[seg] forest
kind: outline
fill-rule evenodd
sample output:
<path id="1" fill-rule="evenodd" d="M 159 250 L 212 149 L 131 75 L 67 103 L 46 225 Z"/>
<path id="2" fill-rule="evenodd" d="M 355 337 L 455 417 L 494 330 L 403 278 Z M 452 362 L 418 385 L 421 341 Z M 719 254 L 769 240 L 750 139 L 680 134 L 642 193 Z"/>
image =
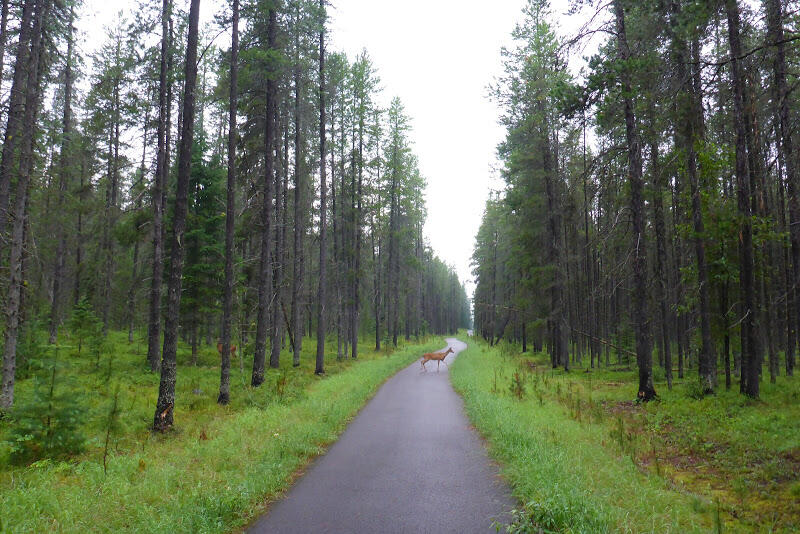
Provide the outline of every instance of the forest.
<path id="1" fill-rule="evenodd" d="M 585 451 L 602 445 L 630 459 L 642 471 L 707 500 L 706 512 L 716 516 L 706 529 L 761 532 L 797 529 L 798 456 L 796 355 L 800 330 L 800 181 L 795 147 L 800 103 L 796 90 L 800 57 L 797 2 L 778 0 L 699 0 L 569 2 L 569 14 L 583 23 L 569 34 L 557 26 L 556 3 L 531 0 L 513 29 L 513 45 L 503 49 L 503 73 L 490 88 L 507 134 L 498 147 L 503 185 L 486 202 L 473 253 L 475 331 L 485 345 L 484 354 L 518 354 L 518 365 L 495 359 L 495 384 L 505 368 L 517 395 L 535 393 L 541 405 L 549 396 L 565 409 L 561 419 L 585 422 L 572 440 L 553 438 L 567 450 L 583 439 Z M 607 520 L 618 529 L 631 529 L 632 507 L 614 505 L 629 519 L 611 512 L 597 524 L 597 515 L 554 517 L 551 510 L 532 509 L 533 522 L 592 532 Z M 653 519 L 653 497 L 638 508 L 648 520 Z M 592 424 L 606 430 L 589 443 Z M 545 498 L 546 490 L 531 488 L 529 498 Z M 617 495 L 607 503 L 640 498 Z M 582 471 L 589 480 L 597 464 Z"/>
<path id="2" fill-rule="evenodd" d="M 634 359 L 639 372 L 638 397 L 647 402 L 658 394 L 653 385 L 654 357 L 670 388 L 674 376 L 697 375 L 704 395 L 736 384 L 744 395 L 757 399 L 764 371 L 773 383 L 778 375 L 794 375 L 799 326 L 800 230 L 797 174 L 793 143 L 798 103 L 794 93 L 798 13 L 789 2 L 766 0 L 759 6 L 733 0 L 628 3 L 614 0 L 569 39 L 556 38 L 545 2 L 531 2 L 513 34 L 519 46 L 504 51 L 504 75 L 493 88 L 493 96 L 503 107 L 507 137 L 499 148 L 506 188 L 488 199 L 473 255 L 476 329 L 492 345 L 505 337 L 549 352 L 553 367 L 569 368 L 587 358 L 589 367 L 610 365 L 612 359 Z M 591 35 L 610 34 L 577 78 L 569 72 L 568 60 Z"/>
<path id="3" fill-rule="evenodd" d="M 326 48 L 328 13 L 325 1 L 232 1 L 200 28 L 200 2 L 140 1 L 131 17 L 120 15 L 88 58 L 75 25 L 84 12 L 80 0 L 3 0 L 0 45 L 2 156 L 0 160 L 0 291 L 4 313 L 1 409 L 12 437 L 11 460 L 28 461 L 71 453 L 72 412 L 53 417 L 64 427 L 33 430 L 20 428 L 33 411 L 52 409 L 60 376 L 75 374 L 81 357 L 107 369 L 104 390 L 122 379 L 113 370 L 115 356 L 135 346 L 140 361 L 125 371 L 159 377 L 157 389 L 147 390 L 153 416 L 140 427 L 164 432 L 173 428 L 175 408 L 192 400 L 175 394 L 181 375 L 216 355 L 217 403 L 224 405 L 243 392 L 231 387 L 231 367 L 237 356 L 242 387 L 259 388 L 288 358 L 294 368 L 311 359 L 313 372 L 322 376 L 329 361 L 358 360 L 361 350 L 392 351 L 399 344 L 468 327 L 471 314 L 466 293 L 453 268 L 434 255 L 423 234 L 426 215 L 423 177 L 412 149 L 412 124 L 399 99 L 384 99 L 378 74 L 366 50 L 354 57 Z M 63 432 L 63 447 L 51 438 Z"/>

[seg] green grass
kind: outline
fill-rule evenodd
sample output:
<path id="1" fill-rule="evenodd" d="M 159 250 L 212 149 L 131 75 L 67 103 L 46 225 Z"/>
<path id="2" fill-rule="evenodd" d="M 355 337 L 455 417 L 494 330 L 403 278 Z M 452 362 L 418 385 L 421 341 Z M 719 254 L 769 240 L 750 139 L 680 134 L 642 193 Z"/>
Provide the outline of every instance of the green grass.
<path id="1" fill-rule="evenodd" d="M 564 390 L 559 400 L 574 416 L 578 399 L 583 401 L 583 417 L 611 429 L 623 428 L 627 443 L 623 447 L 641 469 L 657 474 L 681 488 L 699 495 L 719 508 L 719 520 L 725 531 L 764 532 L 800 530 L 800 475 L 800 378 L 779 376 L 774 384 L 770 383 L 767 371 L 763 374 L 760 399 L 754 401 L 739 394 L 735 378 L 731 390 L 725 391 L 723 377 L 715 395 L 700 396 L 696 367 L 686 371 L 685 379 L 676 379 L 672 390 L 668 389 L 661 369 L 656 368 L 658 401 L 640 405 L 633 404 L 637 387 L 636 370 L 617 365 L 588 372 L 580 368 L 570 373 L 548 371 Z M 543 369 L 548 366 L 545 355 L 535 355 L 527 359 Z"/>
<path id="2" fill-rule="evenodd" d="M 145 347 L 141 340 L 129 346 L 121 333 L 111 333 L 108 354 L 103 356 L 98 370 L 90 356 L 76 357 L 74 349 L 60 347 L 59 387 L 78 393 L 88 416 L 81 430 L 88 438 L 86 453 L 64 460 L 43 460 L 24 467 L 8 466 L 8 444 L 0 450 L 0 532 L 89 531 L 224 532 L 244 526 L 266 508 L 266 504 L 289 485 L 294 475 L 336 438 L 381 383 L 398 370 L 414 361 L 421 352 L 443 347 L 441 338 L 399 348 L 394 354 L 369 352 L 366 340 L 359 361 L 336 362 L 334 345 L 328 348 L 327 377 L 313 376 L 314 343 L 306 339 L 301 367 L 292 370 L 289 354 L 283 353 L 281 370 L 269 370 L 262 388 L 250 388 L 247 357 L 241 374 L 238 359 L 233 361 L 231 404 L 223 408 L 216 404 L 218 373 L 216 347 L 204 348 L 198 368 L 186 366 L 190 356 L 185 346 L 180 347 L 175 431 L 163 437 L 149 433 L 159 376 L 145 371 Z M 107 417 L 117 383 L 120 388 L 119 405 L 121 409 L 119 428 L 113 435 L 107 474 L 103 472 L 102 455 Z M 46 363 L 53 355 L 41 354 L 42 362 L 33 361 L 32 377 L 18 382 L 18 401 L 24 402 L 31 394 L 36 374 L 46 375 Z M 0 422 L 0 438 L 7 436 L 13 418 Z M 111 379 L 107 379 L 107 363 L 111 362 Z"/>
<path id="3" fill-rule="evenodd" d="M 568 396 L 567 385 L 520 364 L 521 357 L 505 355 L 471 339 L 470 347 L 459 355 L 451 370 L 451 379 L 456 390 L 463 396 L 468 416 L 488 441 L 491 455 L 502 464 L 502 472 L 511 485 L 514 495 L 526 504 L 524 510 L 517 514 L 519 521 L 513 528 L 515 532 L 562 532 L 589 533 L 612 532 L 708 532 L 714 528 L 714 507 L 704 500 L 674 489 L 668 481 L 642 471 L 627 452 L 615 447 L 613 435 L 605 425 L 575 419 L 575 413 L 553 398 Z"/>

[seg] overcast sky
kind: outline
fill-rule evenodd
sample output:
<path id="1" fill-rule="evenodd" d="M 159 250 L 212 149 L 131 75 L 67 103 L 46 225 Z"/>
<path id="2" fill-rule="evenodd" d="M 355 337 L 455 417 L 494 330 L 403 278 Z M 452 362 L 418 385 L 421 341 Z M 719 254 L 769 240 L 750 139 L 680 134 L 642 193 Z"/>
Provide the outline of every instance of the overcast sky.
<path id="1" fill-rule="evenodd" d="M 496 174 L 496 147 L 505 134 L 497 122 L 500 111 L 487 97 L 487 87 L 501 71 L 500 47 L 511 43 L 509 36 L 526 0 L 495 0 L 491 3 L 459 0 L 332 0 L 329 49 L 342 50 L 352 57 L 366 47 L 381 78 L 385 104 L 394 96 L 400 97 L 412 122 L 412 138 L 421 170 L 428 184 L 425 194 L 428 212 L 425 234 L 436 254 L 455 268 L 471 295 L 472 287 L 469 261 L 484 204 L 490 190 L 501 186 Z M 85 33 L 84 52 L 103 41 L 100 28 L 112 24 L 118 11 L 129 2 L 110 0 L 87 0 L 79 28 Z M 575 26 L 563 15 L 567 0 L 554 0 L 551 7 L 561 26 Z M 201 20 L 209 20 L 222 3 L 218 0 L 202 0 Z"/>

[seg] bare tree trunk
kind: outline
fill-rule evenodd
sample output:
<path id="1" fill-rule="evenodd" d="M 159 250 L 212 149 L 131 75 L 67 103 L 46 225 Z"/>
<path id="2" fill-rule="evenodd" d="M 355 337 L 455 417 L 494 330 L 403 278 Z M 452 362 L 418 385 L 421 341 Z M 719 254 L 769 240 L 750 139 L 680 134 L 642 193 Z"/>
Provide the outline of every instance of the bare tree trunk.
<path id="1" fill-rule="evenodd" d="M 626 126 L 626 137 L 628 148 L 628 176 L 630 188 L 633 229 L 633 271 L 634 277 L 633 308 L 633 323 L 636 341 L 637 362 L 639 370 L 639 385 L 638 398 L 646 402 L 657 396 L 653 385 L 652 366 L 652 358 L 649 335 L 647 300 L 647 267 L 643 188 L 641 145 L 635 121 L 634 106 L 632 101 L 630 77 L 624 66 L 621 74 Z M 628 46 L 625 25 L 625 15 L 621 0 L 614 0 L 614 7 L 616 22 L 618 52 L 621 62 L 626 63 L 630 60 L 630 51 Z"/>
<path id="2" fill-rule="evenodd" d="M 71 155 L 72 118 L 71 113 L 73 76 L 72 71 L 72 62 L 74 43 L 73 34 L 74 6 L 70 6 L 70 14 L 68 23 L 67 52 L 64 76 L 64 105 L 62 121 L 62 137 L 59 158 L 59 185 L 58 198 L 56 206 L 56 217 L 61 219 L 63 215 L 66 194 L 71 180 L 72 163 L 69 159 Z M 63 277 L 66 248 L 66 226 L 63 218 L 58 225 L 57 249 L 54 263 L 49 332 L 49 344 L 56 344 L 60 315 L 61 290 L 64 282 Z M 3 35 L 0 39 L 5 40 L 5 18 L 3 18 Z M 2 62 L 0 58 L 0 78 L 2 75 Z M 5 16 L 6 2 L 3 6 Z M 3 49 L 0 45 L 0 55 Z"/>
<path id="3" fill-rule="evenodd" d="M 305 186 L 303 180 L 303 169 L 300 107 L 301 83 L 299 65 L 296 65 L 294 74 L 295 92 L 294 127 L 295 136 L 294 143 L 294 222 L 293 245 L 293 266 L 291 324 L 294 335 L 293 366 L 299 366 L 302 344 L 303 330 L 301 311 L 302 307 L 303 265 L 303 258 L 304 254 L 302 239 L 304 233 L 303 190 Z M 299 63 L 299 56 L 294 59 Z M 296 43 L 296 50 L 300 44 Z"/>
<path id="4" fill-rule="evenodd" d="M 153 204 L 153 271 L 151 281 L 148 324 L 148 362 L 152 371 L 157 371 L 160 363 L 160 351 L 161 293 L 163 278 L 163 226 L 164 200 L 168 165 L 166 136 L 168 135 L 167 126 L 167 118 L 170 112 L 167 92 L 169 27 L 170 0 L 162 0 L 162 29 L 159 86 L 159 114 L 157 130 L 157 156 L 156 169 L 151 190 L 151 200 Z"/>
<path id="5" fill-rule="evenodd" d="M 128 295 L 128 343 L 133 342 L 136 313 L 136 292 L 138 288 L 139 280 L 138 266 L 139 250 L 140 246 L 138 238 L 140 227 L 137 223 L 136 230 L 136 240 L 134 244 L 132 274 Z M 148 144 L 149 106 L 145 112 L 143 137 L 142 154 L 140 168 L 140 176 L 137 184 L 140 188 L 147 172 L 146 163 L 146 151 Z M 141 210 L 142 204 L 142 193 L 136 188 L 136 202 L 135 204 L 137 213 Z"/>
<path id="6" fill-rule="evenodd" d="M 782 153 L 786 175 L 789 215 L 789 230 L 791 245 L 792 283 L 787 285 L 794 286 L 787 294 L 790 317 L 795 323 L 787 326 L 790 332 L 786 356 L 786 373 L 791 377 L 795 365 L 794 354 L 795 332 L 800 332 L 800 314 L 798 314 L 798 293 L 800 286 L 800 202 L 798 202 L 798 180 L 793 148 L 792 130 L 788 98 L 789 94 L 786 79 L 786 63 L 783 24 L 783 14 L 780 0 L 765 0 L 767 15 L 769 41 L 776 43 L 775 55 L 773 60 L 774 80 L 774 90 L 780 137 L 778 145 Z"/>
<path id="7" fill-rule="evenodd" d="M 116 225 L 117 219 L 120 172 L 119 158 L 121 110 L 120 95 L 120 89 L 121 81 L 118 73 L 114 80 L 112 95 L 113 125 L 110 134 L 108 176 L 109 184 L 107 196 L 105 233 L 104 245 L 105 249 L 104 298 L 102 311 L 103 335 L 107 337 L 111 319 L 112 291 L 115 266 L 115 241 L 113 235 L 113 231 Z M 115 52 L 115 65 L 120 66 L 121 44 L 118 37 Z"/>
<path id="8" fill-rule="evenodd" d="M 351 337 L 351 359 L 357 359 L 358 355 L 359 325 L 360 327 L 360 309 L 361 305 L 360 296 L 362 229 L 363 212 L 362 207 L 363 161 L 363 144 L 364 122 L 363 113 L 360 113 L 359 124 L 358 166 L 357 207 L 355 213 L 356 220 L 354 225 L 355 235 L 355 248 L 353 290 L 352 326 Z"/>
<path id="9" fill-rule="evenodd" d="M 667 381 L 668 389 L 672 389 L 672 361 L 669 332 L 670 320 L 667 302 L 667 297 L 669 290 L 667 276 L 667 263 L 665 229 L 663 202 L 664 183 L 666 176 L 660 167 L 658 145 L 654 132 L 651 148 L 653 183 L 653 201 L 654 223 L 656 238 L 656 298 L 659 303 L 661 330 L 661 343 L 664 363 L 665 375 Z"/>
<path id="10" fill-rule="evenodd" d="M 9 98 L 7 119 L 0 162 L 0 241 L 5 241 L 11 188 L 11 175 L 18 170 L 18 146 L 23 136 L 18 134 L 23 124 L 25 110 L 26 86 L 28 65 L 32 62 L 29 56 L 31 38 L 35 31 L 34 8 L 37 4 L 36 0 L 26 0 L 23 5 L 21 16 L 16 58 Z"/>
<path id="11" fill-rule="evenodd" d="M 229 113 L 227 161 L 226 221 L 225 244 L 225 277 L 223 299 L 223 311 L 221 341 L 221 352 L 220 387 L 217 402 L 222 405 L 228 404 L 230 400 L 230 378 L 233 299 L 234 274 L 233 267 L 235 219 L 236 155 L 237 129 L 238 83 L 239 11 L 239 0 L 233 0 L 232 7 L 232 33 L 230 75 Z"/>
<path id="12" fill-rule="evenodd" d="M 0 84 L 1 86 L 4 73 L 4 66 L 5 50 L 7 43 L 7 26 L 9 10 L 9 0 L 2 0 L 0 7 Z"/>
<path id="13" fill-rule="evenodd" d="M 258 386 L 263 383 L 266 354 L 266 339 L 269 316 L 269 299 L 272 292 L 270 249 L 272 186 L 274 178 L 274 138 L 277 90 L 276 69 L 271 65 L 267 75 L 266 101 L 265 138 L 265 170 L 261 217 L 261 247 L 258 283 L 258 310 L 255 349 L 251 382 L 251 386 Z M 268 33 L 268 50 L 276 49 L 277 29 L 276 12 L 275 7 L 271 3 L 269 12 Z"/>
<path id="14" fill-rule="evenodd" d="M 736 134 L 736 169 L 738 206 L 741 219 L 740 238 L 740 282 L 742 297 L 741 314 L 742 344 L 741 391 L 752 398 L 759 397 L 759 378 L 760 362 L 755 335 L 755 289 L 753 267 L 753 252 L 750 198 L 751 194 L 751 178 L 747 150 L 747 123 L 745 119 L 744 86 L 744 78 L 741 65 L 742 50 L 739 32 L 740 18 L 737 0 L 726 0 L 726 9 L 731 57 L 731 75 L 734 97 L 734 126 Z"/>
<path id="15" fill-rule="evenodd" d="M 19 52 L 15 70 L 24 71 L 25 77 L 23 124 L 28 125 L 22 133 L 19 169 L 14 206 L 9 255 L 9 284 L 6 302 L 6 316 L 2 370 L 2 389 L 0 389 L 0 410 L 8 410 L 13 406 L 15 379 L 17 344 L 22 313 L 23 285 L 23 265 L 26 213 L 31 176 L 33 168 L 33 156 L 36 120 L 40 103 L 40 87 L 44 69 L 43 26 L 53 5 L 50 0 L 36 3 L 35 13 L 32 14 L 32 31 L 29 54 L 24 51 Z"/>
<path id="16" fill-rule="evenodd" d="M 319 89 L 320 109 L 319 127 L 320 131 L 320 239 L 319 266 L 319 280 L 317 296 L 317 344 L 315 374 L 324 374 L 324 362 L 326 323 L 325 311 L 327 278 L 327 236 L 326 231 L 327 201 L 326 162 L 326 132 L 325 93 L 326 89 L 325 80 L 325 45 L 324 41 L 325 31 L 325 7 L 324 0 L 320 0 L 320 10 L 322 14 L 322 22 L 319 39 L 319 67 L 320 85 Z"/>
<path id="17" fill-rule="evenodd" d="M 175 401 L 176 371 L 177 363 L 176 359 L 184 251 L 184 237 L 188 199 L 189 180 L 191 171 L 191 152 L 193 141 L 195 102 L 195 93 L 197 77 L 197 52 L 200 0 L 191 0 L 185 66 L 185 86 L 183 102 L 183 119 L 180 143 L 176 196 L 172 228 L 170 266 L 167 293 L 167 307 L 164 332 L 164 341 L 159 392 L 154 418 L 153 429 L 160 432 L 168 431 L 172 426 Z"/>
<path id="18" fill-rule="evenodd" d="M 673 31 L 673 44 L 677 77 L 681 88 L 679 95 L 678 114 L 681 125 L 680 136 L 685 154 L 691 195 L 691 204 L 695 251 L 698 277 L 699 313 L 701 332 L 701 347 L 698 359 L 698 369 L 704 393 L 713 393 L 716 386 L 716 354 L 711 337 L 709 284 L 705 250 L 705 233 L 702 213 L 695 146 L 698 136 L 696 123 L 698 114 L 703 114 L 698 108 L 694 85 L 686 66 L 689 56 L 685 42 L 676 35 L 675 27 L 680 11 L 678 2 L 673 0 L 670 11 L 670 21 Z"/>
<path id="19" fill-rule="evenodd" d="M 289 147 L 288 112 L 284 110 L 282 114 L 282 121 L 283 155 L 280 173 L 275 172 L 275 186 L 276 190 L 275 197 L 276 214 L 275 241 L 275 252 L 273 278 L 273 289 L 274 301 L 272 311 L 270 368 L 275 368 L 279 366 L 280 355 L 284 333 L 282 320 L 285 250 L 285 239 L 287 210 L 288 180 L 288 159 Z"/>

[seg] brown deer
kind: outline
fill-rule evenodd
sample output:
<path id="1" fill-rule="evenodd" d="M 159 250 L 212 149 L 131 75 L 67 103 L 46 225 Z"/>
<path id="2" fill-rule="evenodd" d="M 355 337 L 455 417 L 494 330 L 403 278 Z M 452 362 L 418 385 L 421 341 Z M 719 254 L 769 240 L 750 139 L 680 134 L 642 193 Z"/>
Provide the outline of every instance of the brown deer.
<path id="1" fill-rule="evenodd" d="M 230 354 L 231 358 L 235 357 L 236 353 L 237 347 L 236 345 L 231 345 L 230 348 Z M 220 356 L 222 355 L 222 351 L 223 347 L 221 342 L 217 342 L 217 349 Z"/>
<path id="2" fill-rule="evenodd" d="M 445 359 L 449 353 L 454 353 L 452 347 L 448 347 L 447 351 L 443 352 L 436 352 L 423 354 L 421 362 L 422 367 L 425 372 L 427 372 L 425 365 L 425 363 L 431 360 L 437 360 L 437 372 L 439 372 L 439 363 L 445 363 L 447 368 L 447 364 Z"/>

